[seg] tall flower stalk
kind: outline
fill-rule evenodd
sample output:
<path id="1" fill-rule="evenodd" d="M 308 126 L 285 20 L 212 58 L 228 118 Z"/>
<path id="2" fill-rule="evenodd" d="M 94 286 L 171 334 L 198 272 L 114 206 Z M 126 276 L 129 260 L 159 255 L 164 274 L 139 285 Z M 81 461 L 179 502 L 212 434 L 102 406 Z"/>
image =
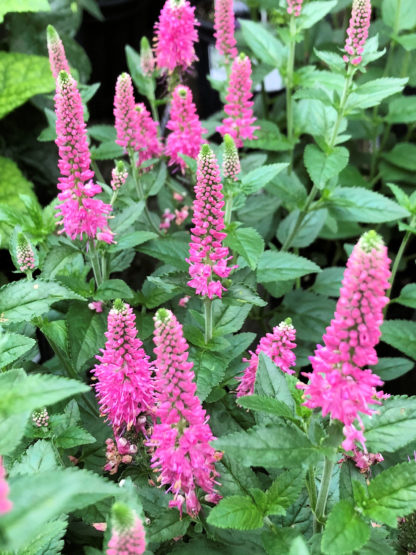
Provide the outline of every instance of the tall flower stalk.
<path id="1" fill-rule="evenodd" d="M 369 31 L 371 16 L 371 0 L 354 0 L 353 2 L 351 16 L 348 29 L 347 30 L 347 37 L 344 49 L 346 53 L 343 57 L 344 61 L 353 65 L 358 65 L 362 59 L 362 55 Z"/>
<path id="2" fill-rule="evenodd" d="M 113 505 L 111 513 L 112 529 L 112 534 L 108 544 L 106 555 L 141 555 L 145 552 L 146 548 L 145 530 L 142 522 L 134 510 L 123 503 L 118 502 Z"/>
<path id="3" fill-rule="evenodd" d="M 216 39 L 216 48 L 225 58 L 227 63 L 237 57 L 238 53 L 234 31 L 235 25 L 235 19 L 233 7 L 233 0 L 215 0 L 215 21 L 214 25 L 215 31 L 214 35 Z"/>
<path id="4" fill-rule="evenodd" d="M 155 328 L 154 333 L 155 351 L 157 409 L 156 414 L 157 421 L 154 426 L 149 445 L 153 449 L 151 467 L 159 474 L 158 481 L 163 485 L 168 485 L 175 498 L 168 504 L 182 512 L 182 507 L 185 502 L 187 513 L 192 517 L 197 517 L 201 507 L 197 492 L 199 486 L 206 494 L 205 499 L 210 502 L 217 503 L 220 497 L 216 491 L 218 473 L 215 468 L 215 464 L 221 457 L 209 443 L 214 439 L 208 421 L 208 417 L 197 396 L 193 363 L 188 361 L 188 345 L 183 335 L 182 327 L 172 312 L 165 309 L 159 309 L 155 317 Z"/>
<path id="5" fill-rule="evenodd" d="M 47 43 L 50 65 L 51 69 L 54 79 L 56 79 L 61 71 L 66 71 L 64 72 L 70 73 L 70 68 L 66 56 L 64 47 L 59 35 L 55 29 L 52 25 L 48 25 L 47 30 Z"/>

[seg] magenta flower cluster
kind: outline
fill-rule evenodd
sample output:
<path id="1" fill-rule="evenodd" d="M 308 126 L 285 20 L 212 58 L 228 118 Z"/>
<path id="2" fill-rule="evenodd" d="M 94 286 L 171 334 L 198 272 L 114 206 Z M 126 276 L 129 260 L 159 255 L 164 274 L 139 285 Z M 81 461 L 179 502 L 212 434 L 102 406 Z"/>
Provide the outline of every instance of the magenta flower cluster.
<path id="1" fill-rule="evenodd" d="M 65 71 L 66 73 L 70 73 L 70 69 L 69 66 L 62 41 L 59 36 L 55 29 L 52 25 L 48 25 L 47 32 L 47 43 L 49 58 L 50 65 L 51 69 L 54 79 L 56 79 L 61 71 Z"/>
<path id="2" fill-rule="evenodd" d="M 108 316 L 108 329 L 105 334 L 107 341 L 101 355 L 96 356 L 99 362 L 92 371 L 97 381 L 95 388 L 101 412 L 112 425 L 116 438 L 122 436 L 125 431 L 134 427 L 138 430 L 144 427 L 139 417 L 148 415 L 152 412 L 154 405 L 154 389 L 149 358 L 142 347 L 142 343 L 137 336 L 137 330 L 135 326 L 135 316 L 131 307 L 117 299 Z"/>
<path id="3" fill-rule="evenodd" d="M 293 350 L 296 346 L 296 331 L 289 318 L 287 320 L 274 327 L 272 333 L 267 333 L 260 341 L 256 349 L 255 353 L 250 352 L 251 356 L 250 359 L 243 358 L 243 362 L 248 362 L 249 364 L 241 377 L 238 377 L 239 384 L 237 388 L 237 397 L 245 396 L 254 394 L 256 376 L 259 362 L 259 354 L 262 352 L 268 356 L 283 372 L 290 374 L 294 373 L 293 367 L 296 362 L 296 357 Z"/>
<path id="4" fill-rule="evenodd" d="M 230 258 L 228 248 L 224 246 L 223 242 L 227 235 L 224 231 L 224 199 L 219 167 L 214 154 L 208 145 L 203 145 L 198 159 L 197 172 L 197 180 L 195 188 L 195 199 L 193 205 L 193 217 L 192 221 L 194 225 L 191 229 L 191 239 L 188 259 L 190 279 L 188 285 L 194 289 L 198 295 L 206 296 L 210 299 L 222 296 L 222 292 L 226 290 L 218 278 L 227 278 L 235 266 L 228 266 L 227 262 Z"/>
<path id="5" fill-rule="evenodd" d="M 352 7 L 351 17 L 349 22 L 349 26 L 347 30 L 347 37 L 344 50 L 349 54 L 343 56 L 344 61 L 353 65 L 358 65 L 362 59 L 362 55 L 369 31 L 371 16 L 371 0 L 354 0 Z"/>
<path id="6" fill-rule="evenodd" d="M 314 356 L 310 358 L 314 372 L 303 374 L 309 378 L 309 384 L 298 385 L 305 390 L 306 404 L 310 409 L 321 407 L 323 416 L 327 414 L 343 423 L 345 439 L 342 445 L 345 450 L 354 450 L 356 441 L 360 442 L 365 452 L 364 428 L 359 414 L 373 415 L 375 411 L 373 405 L 378 404 L 385 394 L 375 388 L 383 384 L 382 380 L 366 367 L 377 364 L 378 359 L 375 349 L 381 335 L 380 328 L 383 318 L 383 309 L 389 300 L 385 294 L 389 287 L 389 260 L 387 250 L 381 239 L 373 230 L 363 235 L 354 248 L 347 264 L 334 317 L 323 338 L 324 346 L 318 345 Z"/>
<path id="7" fill-rule="evenodd" d="M 216 47 L 221 54 L 230 59 L 236 58 L 238 54 L 236 46 L 236 40 L 234 35 L 235 19 L 233 8 L 233 0 L 215 0 L 215 31 L 214 35 L 216 39 Z"/>
<path id="8" fill-rule="evenodd" d="M 287 0 L 288 4 L 287 12 L 292 15 L 292 14 L 296 17 L 300 16 L 303 2 L 303 0 Z"/>
<path id="9" fill-rule="evenodd" d="M 242 148 L 244 139 L 255 139 L 254 132 L 259 128 L 253 125 L 256 120 L 253 114 L 253 105 L 251 89 L 252 84 L 251 75 L 251 63 L 249 58 L 242 53 L 232 64 L 231 74 L 226 99 L 224 110 L 228 116 L 222 120 L 222 125 L 217 127 L 217 131 L 223 136 L 227 133 L 232 136 L 235 141 L 238 148 Z"/>
<path id="10" fill-rule="evenodd" d="M 142 522 L 136 513 L 128 507 L 120 503 L 116 503 L 113 507 L 112 530 L 112 534 L 106 551 L 106 555 L 142 555 L 146 549 L 146 540 L 144 527 Z"/>
<path id="11" fill-rule="evenodd" d="M 9 491 L 9 486 L 6 480 L 6 473 L 5 469 L 3 465 L 2 457 L 0 455 L 0 515 L 4 514 L 8 512 L 12 509 L 12 502 L 8 499 Z"/>
<path id="12" fill-rule="evenodd" d="M 196 490 L 197 486 L 207 493 L 205 500 L 216 503 L 221 499 L 215 489 L 218 473 L 215 468 L 215 462 L 221 458 L 221 453 L 216 453 L 210 442 L 215 439 L 208 424 L 208 417 L 197 396 L 193 363 L 188 361 L 188 345 L 183 335 L 182 327 L 172 312 L 161 308 L 156 314 L 154 336 L 156 360 L 156 368 L 157 422 L 155 423 L 149 446 L 154 448 L 151 465 L 154 470 L 159 473 L 158 481 L 163 485 L 167 484 L 174 497 L 170 504 L 181 512 L 184 502 L 188 514 L 194 518 L 200 511 L 200 503 Z"/>

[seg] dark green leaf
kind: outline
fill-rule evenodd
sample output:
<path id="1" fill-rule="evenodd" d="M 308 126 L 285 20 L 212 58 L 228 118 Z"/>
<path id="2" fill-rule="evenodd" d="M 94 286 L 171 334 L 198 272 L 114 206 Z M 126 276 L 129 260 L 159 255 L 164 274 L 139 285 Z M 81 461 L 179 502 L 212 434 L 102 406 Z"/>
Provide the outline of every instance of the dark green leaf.
<path id="1" fill-rule="evenodd" d="M 242 189 L 245 194 L 248 195 L 255 193 L 265 186 L 277 175 L 286 168 L 288 167 L 288 163 L 277 163 L 258 167 L 252 170 L 241 178 Z"/>
<path id="2" fill-rule="evenodd" d="M 345 553 L 350 553 L 364 545 L 368 540 L 370 536 L 370 528 L 359 513 L 355 509 L 353 505 L 347 500 L 342 500 L 334 507 L 329 515 L 322 538 L 322 550 L 327 555 L 341 555 Z"/>
<path id="3" fill-rule="evenodd" d="M 416 361 L 416 322 L 405 320 L 388 320 L 383 323 L 381 328 L 382 334 L 381 340 L 399 350 Z"/>
<path id="4" fill-rule="evenodd" d="M 2 368 L 10 364 L 28 352 L 37 343 L 34 339 L 15 333 L 5 333 L 0 336 L 0 367 Z"/>
<path id="5" fill-rule="evenodd" d="M 261 512 L 253 502 L 251 498 L 247 496 L 232 496 L 221 500 L 219 504 L 212 509 L 208 517 L 208 523 L 221 528 L 231 528 L 239 530 L 250 530 L 263 527 L 263 516 Z"/>
<path id="6" fill-rule="evenodd" d="M 260 283 L 280 281 L 285 281 L 303 276 L 312 273 L 320 272 L 320 268 L 313 262 L 305 258 L 286 252 L 278 252 L 269 250 L 263 253 L 258 264 L 257 273 L 257 278 Z"/>
<path id="7" fill-rule="evenodd" d="M 100 348 L 103 347 L 105 339 L 104 334 L 106 327 L 106 321 L 105 317 L 102 313 L 98 314 L 94 311 L 90 310 L 86 303 L 72 303 L 67 315 L 68 337 L 71 358 L 76 369 L 80 371 L 86 362 L 100 352 Z"/>
<path id="8" fill-rule="evenodd" d="M 106 301 L 113 300 L 117 298 L 125 299 L 129 299 L 133 297 L 134 293 L 131 289 L 123 280 L 119 279 L 109 279 L 102 282 L 99 286 L 94 296 L 94 300 L 99 300 Z"/>
<path id="9" fill-rule="evenodd" d="M 246 261 L 252 270 L 255 270 L 259 259 L 263 252 L 264 248 L 264 241 L 260 234 L 255 229 L 240 227 L 228 233 L 225 243 L 231 249 L 242 256 Z"/>
<path id="10" fill-rule="evenodd" d="M 408 359 L 399 357 L 384 357 L 379 359 L 378 364 L 373 368 L 373 372 L 380 376 L 383 381 L 393 380 L 403 375 L 411 370 L 415 366 L 414 362 Z"/>
<path id="11" fill-rule="evenodd" d="M 395 301 L 407 307 L 416 308 L 416 284 L 411 283 L 407 285 L 402 289 L 399 297 Z"/>
<path id="12" fill-rule="evenodd" d="M 323 189 L 329 180 L 339 174 L 347 165 L 349 158 L 349 151 L 344 147 L 337 147 L 331 152 L 326 154 L 319 149 L 316 145 L 311 144 L 306 146 L 304 153 L 304 158 L 305 166 L 313 183 L 317 185 L 319 189 Z"/>

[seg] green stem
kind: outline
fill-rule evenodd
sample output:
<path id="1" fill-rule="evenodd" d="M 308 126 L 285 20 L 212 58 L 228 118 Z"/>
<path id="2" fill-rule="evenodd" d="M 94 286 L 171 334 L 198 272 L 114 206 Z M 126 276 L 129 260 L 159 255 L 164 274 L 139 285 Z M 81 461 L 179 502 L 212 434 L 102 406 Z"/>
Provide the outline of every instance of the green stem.
<path id="1" fill-rule="evenodd" d="M 306 479 L 306 483 L 312 512 L 315 512 L 316 508 L 317 500 L 317 493 L 315 481 L 314 469 L 313 465 L 310 465 L 310 466 L 307 473 Z"/>
<path id="2" fill-rule="evenodd" d="M 225 227 L 226 226 L 228 226 L 231 221 L 233 205 L 233 198 L 232 194 L 226 197 L 225 213 L 224 218 Z"/>
<path id="3" fill-rule="evenodd" d="M 92 160 L 91 162 L 91 166 L 95 174 L 100 182 L 105 183 L 104 177 L 103 176 L 95 160 Z"/>
<path id="4" fill-rule="evenodd" d="M 287 131 L 287 137 L 292 146 L 291 150 L 289 172 L 290 174 L 293 162 L 293 147 L 294 149 L 293 140 L 293 102 L 292 98 L 293 80 L 295 61 L 296 37 L 296 20 L 293 14 L 290 18 L 290 25 L 289 29 L 290 33 L 289 40 L 289 52 L 286 71 L 286 109 Z"/>
<path id="5" fill-rule="evenodd" d="M 205 298 L 204 302 L 205 324 L 205 344 L 208 344 L 211 339 L 212 339 L 213 327 L 212 303 L 212 300 L 208 298 Z"/>
<path id="6" fill-rule="evenodd" d="M 293 228 L 291 232 L 286 239 L 282 246 L 281 251 L 287 251 L 290 247 L 293 240 L 297 234 L 302 224 L 304 219 L 308 213 L 311 205 L 318 191 L 318 187 L 314 184 L 307 198 L 303 209 L 299 213 L 297 219 Z"/>
<path id="7" fill-rule="evenodd" d="M 333 469 L 335 463 L 328 458 L 325 458 L 324 468 L 319 492 L 316 504 L 316 508 L 314 518 L 314 528 L 318 532 L 322 531 L 322 526 L 324 519 L 326 506 L 329 490 Z"/>
<path id="8" fill-rule="evenodd" d="M 407 230 L 403 238 L 393 264 L 392 269 L 390 281 L 390 288 L 387 293 L 387 296 L 390 298 L 394 283 L 395 278 L 402 258 L 412 233 L 411 231 Z M 409 225 L 413 227 L 416 223 L 416 216 L 413 216 L 410 221 Z"/>
<path id="9" fill-rule="evenodd" d="M 101 272 L 103 281 L 105 281 L 107 278 L 108 280 L 108 263 L 106 253 L 103 253 L 101 257 Z"/>
<path id="10" fill-rule="evenodd" d="M 149 101 L 151 109 L 152 114 L 154 121 L 159 122 L 159 115 L 156 107 L 156 103 L 154 98 L 149 98 Z"/>
<path id="11" fill-rule="evenodd" d="M 118 195 L 118 189 L 117 189 L 113 192 L 110 202 L 110 204 L 113 206 L 115 202 Z"/>
<path id="12" fill-rule="evenodd" d="M 98 257 L 98 254 L 94 244 L 92 245 L 90 249 L 90 259 L 93 272 L 97 288 L 99 287 L 103 280 L 101 272 L 101 269 Z"/>

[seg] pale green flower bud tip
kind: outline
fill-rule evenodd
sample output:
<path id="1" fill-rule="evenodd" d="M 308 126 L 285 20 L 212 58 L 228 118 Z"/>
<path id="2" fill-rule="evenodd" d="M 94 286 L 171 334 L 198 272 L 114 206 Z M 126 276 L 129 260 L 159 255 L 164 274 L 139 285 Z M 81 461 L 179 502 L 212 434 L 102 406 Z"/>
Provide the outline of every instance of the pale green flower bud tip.
<path id="1" fill-rule="evenodd" d="M 156 312 L 155 317 L 155 322 L 164 324 L 165 323 L 170 319 L 171 313 L 168 309 L 162 308 Z"/>
<path id="2" fill-rule="evenodd" d="M 126 166 L 122 160 L 118 160 L 116 163 L 116 170 L 118 173 L 122 173 L 126 171 Z"/>
<path id="3" fill-rule="evenodd" d="M 116 529 L 118 531 L 126 530 L 132 527 L 134 523 L 134 512 L 125 504 L 120 502 L 116 502 L 112 507 L 112 515 L 113 525 Z"/>
<path id="4" fill-rule="evenodd" d="M 140 49 L 141 53 L 147 52 L 151 50 L 150 44 L 146 36 L 144 36 L 141 38 Z"/>
<path id="5" fill-rule="evenodd" d="M 368 253 L 374 249 L 379 250 L 385 245 L 382 238 L 375 230 L 370 230 L 362 235 L 358 243 L 358 244 L 362 250 Z"/>
<path id="6" fill-rule="evenodd" d="M 200 155 L 201 157 L 205 157 L 213 155 L 213 153 L 211 149 L 208 144 L 203 144 L 200 151 Z"/>
<path id="7" fill-rule="evenodd" d="M 289 317 L 284 320 L 284 324 L 288 326 L 292 326 L 292 319 Z"/>
<path id="8" fill-rule="evenodd" d="M 115 310 L 119 312 L 123 311 L 125 308 L 125 302 L 120 299 L 115 299 L 114 303 L 113 304 L 113 310 Z"/>
<path id="9" fill-rule="evenodd" d="M 50 45 L 51 44 L 55 42 L 58 42 L 60 39 L 59 35 L 56 30 L 52 25 L 48 25 L 47 28 L 47 41 Z"/>
<path id="10" fill-rule="evenodd" d="M 58 82 L 60 85 L 64 85 L 69 83 L 71 78 L 70 74 L 63 70 L 62 69 L 59 73 L 58 78 Z"/>

